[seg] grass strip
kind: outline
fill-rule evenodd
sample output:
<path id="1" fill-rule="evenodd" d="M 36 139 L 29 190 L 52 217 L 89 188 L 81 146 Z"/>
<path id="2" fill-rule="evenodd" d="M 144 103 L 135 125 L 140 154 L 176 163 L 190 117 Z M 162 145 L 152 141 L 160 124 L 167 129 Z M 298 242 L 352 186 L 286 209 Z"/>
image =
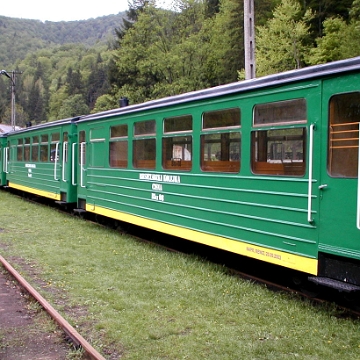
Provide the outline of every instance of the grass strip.
<path id="1" fill-rule="evenodd" d="M 152 245 L 141 243 L 126 235 L 59 212 L 55 209 L 27 202 L 4 191 L 0 191 L 0 253 L 45 297 L 51 301 L 53 305 L 95 347 L 106 357 L 126 359 L 227 359 L 323 359 L 360 359 L 360 342 L 359 321 L 342 318 L 333 305 L 314 306 L 292 295 L 272 292 L 260 285 L 231 276 L 223 268 L 192 256 L 170 253 Z"/>

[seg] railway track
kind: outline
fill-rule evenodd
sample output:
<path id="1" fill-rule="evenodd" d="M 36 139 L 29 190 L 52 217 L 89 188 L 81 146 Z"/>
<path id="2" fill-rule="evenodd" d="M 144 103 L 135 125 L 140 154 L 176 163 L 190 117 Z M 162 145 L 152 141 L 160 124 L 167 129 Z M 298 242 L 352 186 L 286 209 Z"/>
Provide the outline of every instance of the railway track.
<path id="1" fill-rule="evenodd" d="M 0 257 L 0 262 L 2 265 L 11 276 L 18 283 L 21 288 L 25 290 L 27 294 L 37 301 L 42 307 L 57 324 L 62 330 L 66 334 L 66 338 L 70 340 L 76 348 L 82 348 L 86 359 L 95 360 L 105 360 L 105 358 L 95 349 L 58 313 L 46 299 L 42 296 L 12 267 L 9 262 L 5 260 L 1 255 Z M 0 309 L 6 311 L 6 307 L 5 309 Z M 1 305 L 5 307 L 5 304 Z M 6 338 L 4 341 L 6 342 Z"/>

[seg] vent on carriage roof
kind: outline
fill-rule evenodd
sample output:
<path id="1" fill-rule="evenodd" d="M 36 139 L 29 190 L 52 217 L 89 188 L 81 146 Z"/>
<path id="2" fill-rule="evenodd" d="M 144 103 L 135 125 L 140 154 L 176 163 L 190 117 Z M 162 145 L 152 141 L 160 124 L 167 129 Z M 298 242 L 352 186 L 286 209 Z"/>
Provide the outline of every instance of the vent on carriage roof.
<path id="1" fill-rule="evenodd" d="M 122 107 L 120 108 L 125 107 L 129 105 L 129 101 L 128 98 L 124 97 L 123 97 L 119 99 L 119 106 Z"/>

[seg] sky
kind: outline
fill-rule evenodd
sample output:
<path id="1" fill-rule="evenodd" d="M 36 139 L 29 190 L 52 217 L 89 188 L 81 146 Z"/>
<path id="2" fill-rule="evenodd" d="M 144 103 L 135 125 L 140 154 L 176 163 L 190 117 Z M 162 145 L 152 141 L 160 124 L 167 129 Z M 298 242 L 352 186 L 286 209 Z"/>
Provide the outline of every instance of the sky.
<path id="1" fill-rule="evenodd" d="M 33 19 L 44 21 L 65 21 L 84 20 L 112 14 L 117 14 L 128 9 L 128 0 L 102 0 L 98 1 L 80 0 L 62 0 L 58 1 L 44 0 L 13 0 L 9 2 L 9 6 L 4 6 L 0 7 L 0 15 L 14 18 Z M 164 3 L 171 0 L 163 0 Z"/>

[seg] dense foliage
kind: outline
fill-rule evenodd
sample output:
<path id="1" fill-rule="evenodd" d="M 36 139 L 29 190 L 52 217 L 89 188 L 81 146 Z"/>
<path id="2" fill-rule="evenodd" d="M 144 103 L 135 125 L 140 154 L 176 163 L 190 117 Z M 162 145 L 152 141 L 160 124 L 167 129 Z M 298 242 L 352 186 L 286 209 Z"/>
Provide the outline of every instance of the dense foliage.
<path id="1" fill-rule="evenodd" d="M 111 50 L 115 43 L 115 30 L 121 23 L 125 14 L 117 14 L 84 21 L 58 22 L 43 22 L 36 20 L 17 19 L 0 17 L 0 34 L 2 40 L 0 44 L 0 63 L 1 69 L 6 69 L 9 73 L 14 69 L 22 74 L 16 76 L 16 124 L 23 127 L 27 121 L 34 123 L 89 113 L 94 106 L 96 99 L 109 90 L 108 73 L 108 66 L 111 56 Z M 5 77 L 0 77 L 0 122 L 9 123 L 10 119 L 10 81 Z"/>
<path id="2" fill-rule="evenodd" d="M 91 46 L 113 40 L 115 32 L 115 28 L 119 26 L 124 16 L 124 12 L 117 15 L 111 15 L 87 20 L 64 22 L 55 22 L 14 18 L 0 16 L 0 63 L 5 69 L 14 64 L 19 60 L 23 59 L 28 53 L 33 52 L 39 49 L 47 49 L 53 45 L 61 45 L 71 43 L 76 43 Z"/>
<path id="3" fill-rule="evenodd" d="M 131 0 L 126 14 L 82 21 L 53 23 L 0 17 L 0 33 L 3 39 L 0 45 L 0 67 L 23 72 L 17 76 L 16 110 L 17 125 L 23 125 L 29 120 L 34 123 L 109 109 L 118 106 L 118 98 L 125 97 L 135 103 L 236 81 L 240 78 L 244 67 L 243 0 L 173 0 L 173 8 L 165 10 L 159 7 L 156 0 Z M 359 31 L 360 27 L 360 0 L 301 0 L 255 0 L 255 7 L 257 76 L 273 73 L 360 55 Z M 0 121 L 10 122 L 10 102 L 9 79 L 0 75 Z"/>

